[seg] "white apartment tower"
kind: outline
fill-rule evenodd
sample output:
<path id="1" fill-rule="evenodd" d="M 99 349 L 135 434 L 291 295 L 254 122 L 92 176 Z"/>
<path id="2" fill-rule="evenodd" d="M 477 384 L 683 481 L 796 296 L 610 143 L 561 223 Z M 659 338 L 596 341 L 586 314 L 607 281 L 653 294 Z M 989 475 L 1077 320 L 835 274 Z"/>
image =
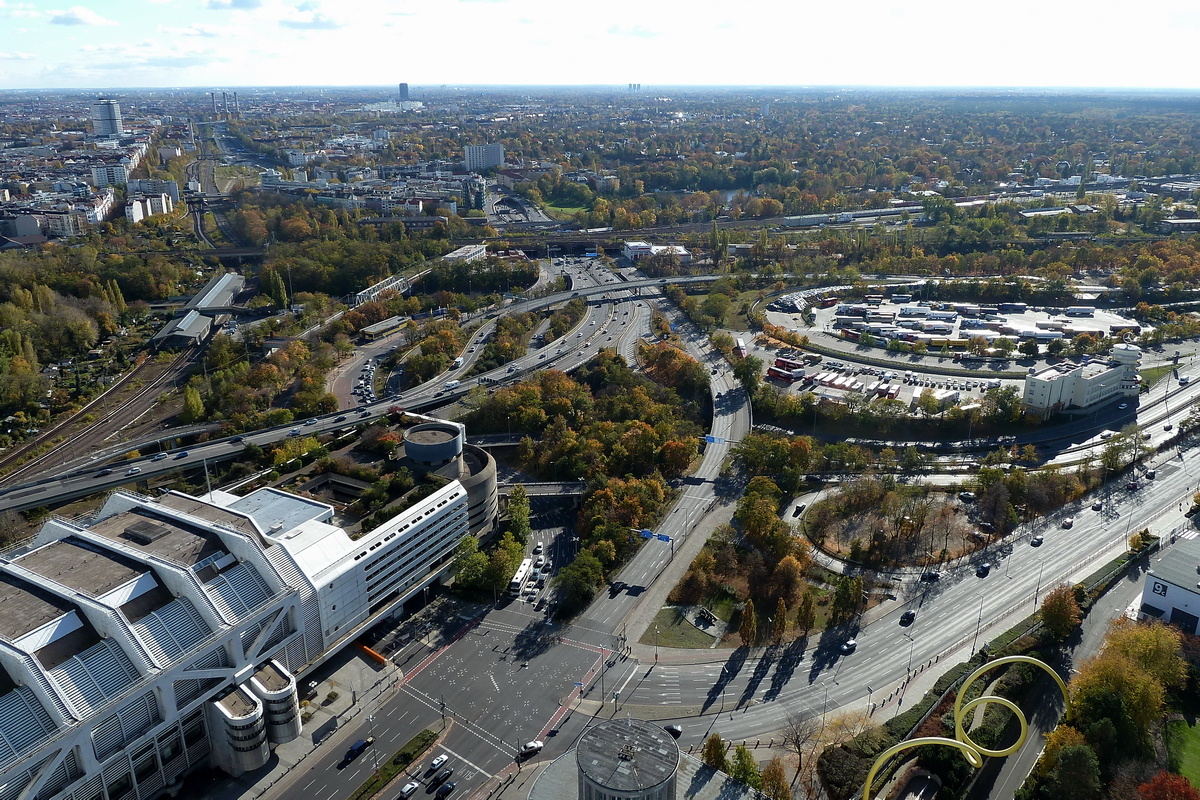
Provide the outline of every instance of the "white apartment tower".
<path id="1" fill-rule="evenodd" d="M 91 117 L 94 135 L 98 137 L 120 137 L 123 133 L 123 123 L 119 104 L 116 100 L 100 98 L 91 104 Z"/>
<path id="2" fill-rule="evenodd" d="M 465 167 L 469 172 L 478 172 L 492 167 L 503 166 L 504 162 L 504 152 L 502 144 L 489 144 L 485 145 L 465 145 L 465 157 L 464 161 Z"/>

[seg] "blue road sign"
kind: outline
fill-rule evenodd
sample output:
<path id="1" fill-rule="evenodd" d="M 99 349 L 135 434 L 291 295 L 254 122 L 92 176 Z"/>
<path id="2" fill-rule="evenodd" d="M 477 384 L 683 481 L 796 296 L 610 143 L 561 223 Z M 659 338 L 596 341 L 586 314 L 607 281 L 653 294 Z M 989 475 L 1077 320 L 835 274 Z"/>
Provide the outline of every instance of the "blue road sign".
<path id="1" fill-rule="evenodd" d="M 659 533 L 661 534 L 657 534 L 657 539 L 660 541 L 667 542 L 671 541 L 671 537 L 668 535 Z"/>
<path id="2" fill-rule="evenodd" d="M 719 444 L 725 442 L 725 438 L 709 435 L 705 435 L 705 443 L 712 443 Z"/>
<path id="3" fill-rule="evenodd" d="M 640 534 L 641 538 L 648 539 L 653 538 L 654 534 L 651 530 L 647 529 L 641 529 Z"/>

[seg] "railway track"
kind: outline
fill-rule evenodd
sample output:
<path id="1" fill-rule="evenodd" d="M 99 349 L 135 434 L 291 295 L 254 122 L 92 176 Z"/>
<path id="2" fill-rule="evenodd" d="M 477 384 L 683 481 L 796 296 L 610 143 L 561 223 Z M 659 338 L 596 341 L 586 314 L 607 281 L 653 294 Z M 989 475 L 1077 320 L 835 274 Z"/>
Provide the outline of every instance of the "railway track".
<path id="1" fill-rule="evenodd" d="M 196 355 L 194 348 L 180 353 L 165 366 L 148 359 L 129 372 L 108 390 L 82 407 L 78 412 L 42 433 L 22 447 L 0 458 L 0 469 L 6 468 L 38 448 L 58 438 L 63 440 L 60 445 L 30 459 L 0 478 L 0 485 L 14 482 L 21 478 L 27 480 L 63 462 L 62 449 L 69 447 L 73 457 L 79 457 L 91 449 L 102 445 L 123 430 L 135 424 L 153 408 L 155 400 L 163 393 L 163 387 L 180 377 L 192 363 Z M 139 377 L 150 377 L 147 384 L 113 406 L 108 405 L 108 399 Z M 95 413 L 98 409 L 104 414 L 100 418 L 87 423 L 82 422 L 85 416 Z"/>

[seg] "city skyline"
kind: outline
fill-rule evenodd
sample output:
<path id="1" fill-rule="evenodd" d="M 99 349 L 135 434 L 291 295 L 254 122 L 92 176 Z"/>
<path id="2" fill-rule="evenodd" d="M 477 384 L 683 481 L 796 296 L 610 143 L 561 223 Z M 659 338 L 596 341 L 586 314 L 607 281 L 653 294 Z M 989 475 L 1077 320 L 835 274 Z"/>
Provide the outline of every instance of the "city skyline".
<path id="1" fill-rule="evenodd" d="M 94 3 L 68 6 L 55 0 L 0 0 L 0 24 L 9 34 L 0 45 L 0 89 L 78 89 L 241 86 L 359 86 L 404 80 L 413 85 L 624 85 L 632 81 L 647 86 L 807 86 L 1199 89 L 1200 77 L 1153 59 L 1124 56 L 1118 34 L 1096 32 L 1097 55 L 1086 55 L 1088 36 L 1079 37 L 1077 11 L 1065 3 L 1012 5 L 1002 21 L 937 0 L 906 4 L 868 0 L 848 19 L 840 7 L 764 3 L 752 19 L 740 18 L 714 3 L 645 5 L 622 0 L 608 4 L 603 20 L 587 20 L 572 7 L 541 0 L 453 0 L 454 26 L 446 28 L 447 9 L 403 0 L 151 0 L 137 4 Z M 1200 9 L 1185 0 L 1158 3 L 1153 23 L 1133 22 L 1121 30 L 1140 43 L 1150 37 L 1161 52 L 1189 52 L 1200 31 Z M 1114 2 L 1091 8 L 1102 20 L 1120 13 Z M 478 59 L 445 59 L 447 44 L 460 53 L 477 53 Z M 1079 56 L 1063 59 L 1062 49 Z"/>

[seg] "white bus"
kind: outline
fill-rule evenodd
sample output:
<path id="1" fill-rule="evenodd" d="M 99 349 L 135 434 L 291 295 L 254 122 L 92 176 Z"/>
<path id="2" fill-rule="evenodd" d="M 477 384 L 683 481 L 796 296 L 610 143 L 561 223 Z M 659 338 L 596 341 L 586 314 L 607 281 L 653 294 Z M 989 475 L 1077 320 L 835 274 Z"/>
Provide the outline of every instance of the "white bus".
<path id="1" fill-rule="evenodd" d="M 523 586 L 531 571 L 533 563 L 532 559 L 526 558 L 521 563 L 513 577 L 510 583 L 509 590 L 509 594 L 514 597 L 519 597 Z"/>

